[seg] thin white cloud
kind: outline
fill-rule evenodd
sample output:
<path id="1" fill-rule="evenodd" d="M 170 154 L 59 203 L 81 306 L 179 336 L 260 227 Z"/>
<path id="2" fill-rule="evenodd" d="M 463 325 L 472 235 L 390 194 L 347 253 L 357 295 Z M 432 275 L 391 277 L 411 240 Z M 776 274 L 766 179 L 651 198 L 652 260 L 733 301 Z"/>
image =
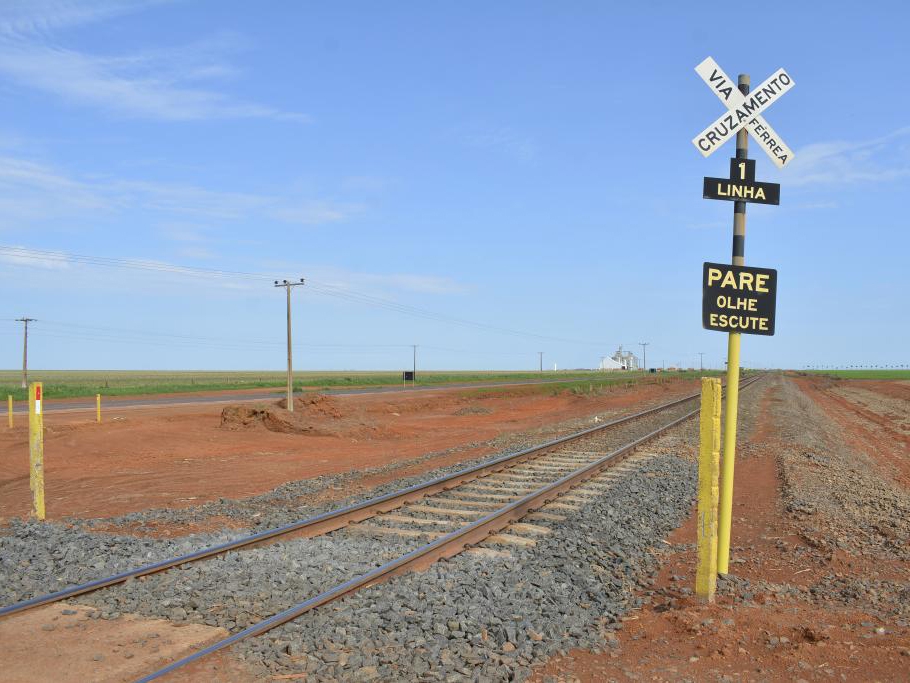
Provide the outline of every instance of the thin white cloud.
<path id="1" fill-rule="evenodd" d="M 218 255 L 213 250 L 203 247 L 184 247 L 177 250 L 176 253 L 179 257 L 195 260 L 212 260 L 216 259 Z"/>
<path id="2" fill-rule="evenodd" d="M 129 259 L 125 267 L 116 266 L 124 260 L 101 257 L 83 256 L 64 252 L 33 249 L 26 247 L 4 247 L 0 248 L 0 282 L 17 284 L 22 282 L 21 273 L 31 271 L 66 271 L 66 287 L 69 292 L 80 291 L 104 291 L 110 289 L 112 271 L 117 272 L 117 289 L 141 291 L 145 297 L 153 293 L 177 295 L 185 294 L 187 286 L 192 286 L 194 291 L 255 293 L 264 289 L 262 283 L 253 278 L 217 277 L 156 259 Z M 59 289 L 60 281 L 39 277 L 28 279 L 30 290 L 45 289 Z M 192 258 L 208 258 L 203 254 L 197 254 Z"/>
<path id="3" fill-rule="evenodd" d="M 206 243 L 210 240 L 206 228 L 192 223 L 174 222 L 167 222 L 159 226 L 159 231 L 162 236 L 172 241 L 188 245 L 200 245 Z"/>
<path id="4" fill-rule="evenodd" d="M 330 265 L 305 265 L 287 262 L 270 262 L 258 268 L 262 275 L 217 270 L 218 266 L 212 263 L 214 270 L 196 269 L 160 260 L 143 258 L 112 258 L 38 249 L 21 246 L 0 246 L 0 264 L 22 268 L 46 270 L 67 270 L 68 289 L 110 285 L 109 271 L 118 270 L 118 281 L 125 286 L 145 287 L 151 284 L 166 288 L 188 284 L 218 290 L 228 289 L 236 291 L 268 291 L 272 277 L 263 273 L 274 273 L 275 277 L 300 274 L 319 286 L 356 295 L 378 296 L 393 301 L 398 292 L 430 294 L 457 294 L 465 292 L 468 288 L 449 277 L 406 273 L 369 273 L 349 270 Z M 208 260 L 217 259 L 218 255 L 202 247 L 191 245 L 177 253 L 185 258 Z M 9 269 L 0 268 L 0 280 L 10 277 Z"/>
<path id="5" fill-rule="evenodd" d="M 3 8 L 3 14 L 0 18 L 0 36 L 17 38 L 26 35 L 45 35 L 65 27 L 96 22 L 137 11 L 150 6 L 168 3 L 174 0 L 5 0 Z"/>
<path id="6" fill-rule="evenodd" d="M 303 114 L 282 111 L 265 105 L 240 101 L 212 87 L 214 82 L 237 75 L 238 70 L 225 60 L 225 53 L 237 50 L 242 42 L 235 36 L 225 34 L 189 45 L 122 55 L 91 55 L 55 44 L 51 38 L 57 30 L 79 24 L 103 20 L 156 3 L 43 3 L 21 3 L 11 17 L 0 22 L 0 73 L 23 86 L 43 91 L 77 104 L 99 108 L 121 116 L 147 118 L 169 121 L 187 121 L 223 118 L 265 118 L 302 122 L 310 120 Z"/>
<path id="7" fill-rule="evenodd" d="M 465 286 L 448 277 L 408 274 L 396 274 L 363 276 L 364 282 L 371 282 L 381 286 L 407 291 L 434 294 L 449 294 L 462 293 L 466 291 Z"/>
<path id="8" fill-rule="evenodd" d="M 279 208 L 273 208 L 269 213 L 275 218 L 285 222 L 303 225 L 311 225 L 335 222 L 343 220 L 360 209 L 360 207 L 353 205 L 340 206 L 320 201 L 301 201 Z"/>
<path id="9" fill-rule="evenodd" d="M 368 273 L 318 265 L 304 266 L 302 271 L 320 283 L 344 290 L 349 290 L 382 296 L 398 291 L 402 291 L 429 294 L 460 294 L 468 291 L 468 287 L 449 277 L 419 274 L 399 273 L 382 274 Z"/>
<path id="10" fill-rule="evenodd" d="M 507 126 L 476 129 L 462 135 L 462 140 L 467 146 L 478 149 L 498 150 L 524 162 L 534 161 L 538 154 L 538 146 L 531 138 L 518 132 Z"/>
<path id="11" fill-rule="evenodd" d="M 379 193 L 384 191 L 395 185 L 396 181 L 391 179 L 377 176 L 363 175 L 345 177 L 342 182 L 344 189 L 358 192 L 375 193 Z"/>
<path id="12" fill-rule="evenodd" d="M 90 184 L 79 181 L 58 173 L 48 167 L 26 160 L 8 157 L 0 157 L 0 224 L 19 225 L 35 220 L 56 218 L 82 214 L 95 214 L 112 210 L 114 206 L 112 200 Z"/>
<path id="13" fill-rule="evenodd" d="M 28 221 L 64 216 L 71 219 L 100 212 L 113 213 L 134 209 L 219 221 L 242 220 L 254 217 L 269 219 L 276 222 L 309 226 L 343 221 L 362 209 L 359 205 L 333 202 L 304 197 L 293 191 L 272 195 L 218 191 L 187 184 L 127 179 L 75 178 L 57 169 L 30 161 L 11 157 L 0 157 L 0 220 L 9 223 L 11 219 Z"/>
<path id="14" fill-rule="evenodd" d="M 910 158 L 906 145 L 899 144 L 910 135 L 910 125 L 874 139 L 862 141 L 835 141 L 815 143 L 798 150 L 793 160 L 779 177 L 790 186 L 828 185 L 848 185 L 860 183 L 876 183 L 893 181 L 910 175 Z"/>
<path id="15" fill-rule="evenodd" d="M 822 210 L 835 209 L 839 207 L 838 203 L 834 201 L 817 201 L 813 202 L 806 202 L 793 205 L 793 209 L 810 210 Z"/>

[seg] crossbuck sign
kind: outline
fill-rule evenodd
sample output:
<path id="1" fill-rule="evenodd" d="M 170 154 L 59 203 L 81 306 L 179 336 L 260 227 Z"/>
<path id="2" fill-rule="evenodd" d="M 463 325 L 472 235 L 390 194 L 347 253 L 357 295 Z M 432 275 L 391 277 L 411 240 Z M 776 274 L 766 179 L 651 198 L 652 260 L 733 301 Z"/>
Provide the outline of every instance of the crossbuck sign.
<path id="1" fill-rule="evenodd" d="M 709 156 L 744 127 L 769 156 L 778 168 L 783 168 L 795 155 L 760 114 L 794 86 L 794 81 L 783 68 L 779 69 L 745 97 L 739 90 L 735 81 L 729 78 L 712 58 L 708 57 L 696 67 L 696 72 L 729 110 L 692 140 L 703 156 Z"/>

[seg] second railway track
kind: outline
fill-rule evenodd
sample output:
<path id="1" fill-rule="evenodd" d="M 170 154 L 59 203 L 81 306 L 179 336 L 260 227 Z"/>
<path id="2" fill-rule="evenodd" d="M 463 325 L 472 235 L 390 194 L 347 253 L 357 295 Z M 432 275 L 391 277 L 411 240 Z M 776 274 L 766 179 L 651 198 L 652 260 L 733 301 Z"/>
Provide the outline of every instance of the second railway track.
<path id="1" fill-rule="evenodd" d="M 251 546 L 262 546 L 277 539 L 340 533 L 347 537 L 353 553 L 363 552 L 361 539 L 380 542 L 368 544 L 372 557 L 338 558 L 336 566 L 328 567 L 315 585 L 293 587 L 311 595 L 305 600 L 262 619 L 254 609 L 244 618 L 222 624 L 237 631 L 228 638 L 140 679 L 147 682 L 242 639 L 258 635 L 337 598 L 400 573 L 427 567 L 441 557 L 452 556 L 470 546 L 480 546 L 471 551 L 506 558 L 512 549 L 531 545 L 550 532 L 549 523 L 556 523 L 604 490 L 604 483 L 585 483 L 667 429 L 691 417 L 696 396 L 690 396 L 394 493 L 225 544 L 156 563 L 11 605 L 0 610 L 1 615 L 61 600 L 148 575 L 201 560 Z M 216 612 L 220 602 L 227 597 L 223 591 L 212 600 L 196 596 L 183 596 L 196 613 Z M 125 587 L 121 590 L 123 611 L 144 611 Z M 289 566 L 285 576 L 281 570 L 271 572 L 277 583 L 294 583 Z M 145 595 L 154 595 L 159 587 L 153 581 L 142 587 Z"/>

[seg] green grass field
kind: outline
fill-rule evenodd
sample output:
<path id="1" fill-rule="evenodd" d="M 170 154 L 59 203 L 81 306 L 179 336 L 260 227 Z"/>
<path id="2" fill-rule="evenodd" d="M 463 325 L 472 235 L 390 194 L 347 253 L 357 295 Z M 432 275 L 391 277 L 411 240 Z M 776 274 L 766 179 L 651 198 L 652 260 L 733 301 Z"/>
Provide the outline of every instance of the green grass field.
<path id="1" fill-rule="evenodd" d="M 910 369 L 857 369 L 855 370 L 818 370 L 802 371 L 806 374 L 824 375 L 844 379 L 855 379 L 910 380 Z"/>
<path id="2" fill-rule="evenodd" d="M 66 398 L 92 396 L 99 392 L 105 396 L 139 395 L 263 388 L 283 388 L 286 382 L 286 374 L 282 372 L 255 371 L 225 372 L 191 371 L 82 371 L 34 370 L 29 372 L 29 381 L 43 381 L 45 394 L 50 398 Z M 441 385 L 465 382 L 495 382 L 546 379 L 583 379 L 601 374 L 593 371 L 539 372 L 432 372 L 418 373 L 418 384 L 423 385 Z M 389 386 L 401 384 L 401 374 L 397 372 L 295 372 L 294 383 L 296 389 L 312 388 Z M 3 395 L 12 394 L 15 401 L 27 398 L 26 390 L 21 388 L 21 371 L 0 371 L 0 391 Z"/>
<path id="3" fill-rule="evenodd" d="M 29 381 L 43 381 L 45 395 L 49 398 L 69 398 L 93 396 L 98 393 L 107 396 L 162 394 L 261 388 L 284 388 L 286 380 L 285 372 L 136 371 L 82 371 L 34 370 L 29 372 Z M 428 372 L 418 374 L 418 384 L 424 386 L 471 382 L 502 382 L 528 380 L 561 380 L 557 383 L 544 385 L 543 391 L 581 390 L 588 382 L 594 386 L 606 386 L 631 381 L 645 376 L 644 372 L 616 372 L 582 371 L 513 372 L 503 371 Z M 348 387 L 391 386 L 402 384 L 401 374 L 397 372 L 296 372 L 294 385 L 296 390 Z M 12 394 L 15 400 L 26 400 L 26 390 L 21 388 L 21 371 L 3 370 L 0 374 L 0 395 Z M 703 374 L 696 372 L 671 372 L 648 376 L 688 378 Z"/>

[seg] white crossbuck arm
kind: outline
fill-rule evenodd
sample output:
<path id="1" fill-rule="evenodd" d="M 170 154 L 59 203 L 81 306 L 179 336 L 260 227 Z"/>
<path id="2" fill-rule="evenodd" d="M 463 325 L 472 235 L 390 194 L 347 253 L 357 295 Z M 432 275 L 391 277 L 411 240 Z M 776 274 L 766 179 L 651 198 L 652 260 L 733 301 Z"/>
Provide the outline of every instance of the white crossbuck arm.
<path id="1" fill-rule="evenodd" d="M 795 84 L 791 76 L 783 69 L 779 69 L 761 84 L 752 90 L 747 98 L 712 58 L 708 57 L 696 67 L 695 71 L 729 110 L 691 141 L 704 157 L 709 156 L 744 126 L 779 169 L 783 168 L 795 155 L 760 114 Z"/>

